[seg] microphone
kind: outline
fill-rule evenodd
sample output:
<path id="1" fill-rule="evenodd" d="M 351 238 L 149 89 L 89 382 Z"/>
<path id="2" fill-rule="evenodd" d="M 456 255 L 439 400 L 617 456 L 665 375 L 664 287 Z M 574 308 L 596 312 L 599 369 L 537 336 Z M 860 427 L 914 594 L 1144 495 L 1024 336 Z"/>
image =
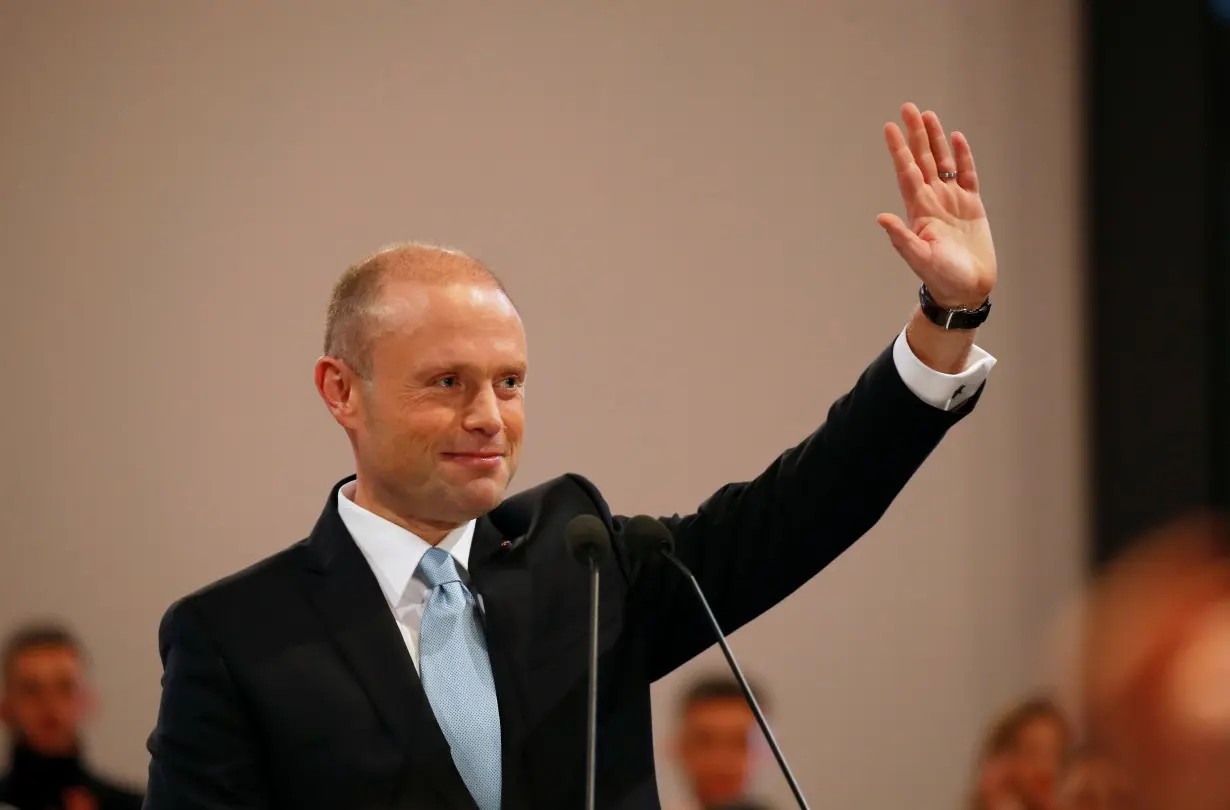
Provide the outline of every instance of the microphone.
<path id="1" fill-rule="evenodd" d="M 674 553 L 674 537 L 661 521 L 646 515 L 639 515 L 629 519 L 624 529 L 625 546 L 633 557 L 646 560 L 652 559 L 654 555 L 661 555 L 675 566 L 689 582 L 714 632 L 721 650 L 749 705 L 800 808 L 809 810 L 807 803 L 758 703 L 726 640 L 725 636 L 696 578 L 688 568 Z"/>
<path id="2" fill-rule="evenodd" d="M 611 551 L 610 534 L 604 523 L 594 515 L 582 514 L 571 519 L 565 529 L 565 539 L 568 550 L 577 562 L 588 567 L 590 576 L 590 613 L 587 712 L 586 810 L 595 810 L 596 758 L 596 723 L 599 644 L 599 569 Z"/>

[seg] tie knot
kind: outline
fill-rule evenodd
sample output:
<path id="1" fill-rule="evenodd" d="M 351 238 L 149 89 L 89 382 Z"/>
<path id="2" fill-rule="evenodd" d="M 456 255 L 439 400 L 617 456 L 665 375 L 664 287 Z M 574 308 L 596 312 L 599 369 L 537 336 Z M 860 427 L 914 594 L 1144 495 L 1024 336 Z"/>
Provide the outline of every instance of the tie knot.
<path id="1" fill-rule="evenodd" d="M 453 582 L 460 582 L 461 578 L 452 555 L 447 552 L 437 548 L 431 548 L 425 552 L 420 562 L 419 569 L 429 585 L 433 588 Z"/>

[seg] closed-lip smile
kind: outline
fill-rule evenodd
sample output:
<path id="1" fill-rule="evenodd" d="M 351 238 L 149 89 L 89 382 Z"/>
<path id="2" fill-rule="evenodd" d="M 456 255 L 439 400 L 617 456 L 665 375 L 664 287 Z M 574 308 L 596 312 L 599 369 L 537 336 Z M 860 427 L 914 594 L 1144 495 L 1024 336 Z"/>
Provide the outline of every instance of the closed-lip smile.
<path id="1" fill-rule="evenodd" d="M 477 452 L 452 452 L 443 454 L 447 460 L 468 466 L 477 467 L 486 467 L 498 465 L 501 461 L 504 454 L 498 451 L 479 451 Z"/>

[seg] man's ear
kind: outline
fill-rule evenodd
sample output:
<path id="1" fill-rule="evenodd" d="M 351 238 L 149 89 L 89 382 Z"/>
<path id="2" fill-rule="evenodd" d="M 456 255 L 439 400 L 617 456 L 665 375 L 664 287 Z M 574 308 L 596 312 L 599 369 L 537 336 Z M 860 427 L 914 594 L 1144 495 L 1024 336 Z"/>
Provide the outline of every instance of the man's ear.
<path id="1" fill-rule="evenodd" d="M 772 749 L 759 724 L 754 722 L 749 731 L 749 761 L 754 770 L 773 758 Z"/>
<path id="2" fill-rule="evenodd" d="M 681 723 L 679 727 L 674 731 L 674 735 L 672 739 L 672 750 L 676 760 L 682 760 L 685 754 L 685 733 Z"/>
<path id="3" fill-rule="evenodd" d="M 357 427 L 362 417 L 362 384 L 357 374 L 344 362 L 334 357 L 321 356 L 316 363 L 314 371 L 314 382 L 318 392 L 333 418 L 344 428 L 353 429 Z"/>
<path id="4" fill-rule="evenodd" d="M 79 698 L 81 702 L 81 714 L 83 720 L 91 720 L 99 713 L 100 707 L 100 697 L 96 688 L 91 684 L 82 685 L 81 693 Z"/>

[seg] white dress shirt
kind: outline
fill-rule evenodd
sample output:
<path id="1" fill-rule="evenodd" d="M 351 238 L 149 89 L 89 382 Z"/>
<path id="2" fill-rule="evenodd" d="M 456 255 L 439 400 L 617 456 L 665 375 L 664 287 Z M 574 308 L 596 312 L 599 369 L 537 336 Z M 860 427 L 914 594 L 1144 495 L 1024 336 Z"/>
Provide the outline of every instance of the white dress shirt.
<path id="1" fill-rule="evenodd" d="M 355 504 L 352 499 L 355 484 L 351 481 L 338 492 L 338 509 L 341 520 L 363 554 L 376 577 L 412 658 L 415 667 L 419 670 L 418 649 L 422 616 L 431 588 L 418 570 L 419 563 L 430 545 L 415 534 Z M 450 553 L 463 580 L 468 580 L 467 569 L 475 522 L 470 522 L 451 531 L 437 547 Z"/>
<path id="2" fill-rule="evenodd" d="M 355 504 L 352 499 L 354 485 L 352 481 L 338 492 L 339 516 L 366 559 L 379 583 L 416 668 L 419 669 L 418 650 L 422 614 L 431 589 L 418 571 L 419 563 L 430 545 L 415 534 Z M 894 363 L 904 383 L 920 399 L 937 408 L 950 411 L 971 397 L 985 381 L 996 362 L 995 358 L 976 346 L 972 350 L 970 361 L 966 369 L 958 374 L 945 374 L 932 369 L 919 360 L 910 348 L 903 329 L 893 346 Z M 452 554 L 463 580 L 468 578 L 468 562 L 475 526 L 472 521 L 449 533 L 437 547 Z"/>

